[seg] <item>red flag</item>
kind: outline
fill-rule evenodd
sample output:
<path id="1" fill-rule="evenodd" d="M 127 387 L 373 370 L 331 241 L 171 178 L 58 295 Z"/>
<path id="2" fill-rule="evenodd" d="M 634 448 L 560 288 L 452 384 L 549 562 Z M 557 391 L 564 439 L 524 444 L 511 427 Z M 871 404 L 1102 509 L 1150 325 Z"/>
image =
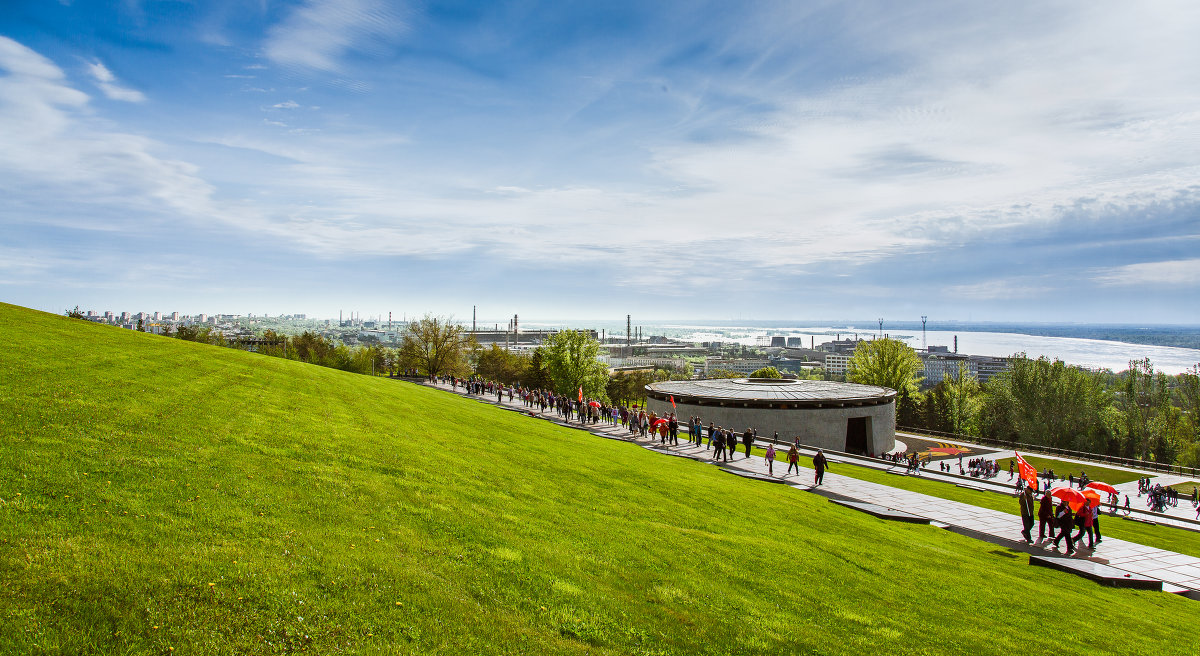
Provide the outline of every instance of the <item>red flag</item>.
<path id="1" fill-rule="evenodd" d="M 1021 457 L 1019 453 L 1015 453 L 1019 471 L 1019 477 L 1025 480 L 1029 486 L 1035 489 L 1037 488 L 1037 473 L 1036 469 Z"/>
<path id="2" fill-rule="evenodd" d="M 578 399 L 581 403 L 583 400 L 583 395 L 582 388 L 580 385 L 578 392 Z"/>
<path id="3" fill-rule="evenodd" d="M 676 409 L 676 405 L 672 395 L 670 395 L 670 401 L 673 408 L 674 409 Z"/>

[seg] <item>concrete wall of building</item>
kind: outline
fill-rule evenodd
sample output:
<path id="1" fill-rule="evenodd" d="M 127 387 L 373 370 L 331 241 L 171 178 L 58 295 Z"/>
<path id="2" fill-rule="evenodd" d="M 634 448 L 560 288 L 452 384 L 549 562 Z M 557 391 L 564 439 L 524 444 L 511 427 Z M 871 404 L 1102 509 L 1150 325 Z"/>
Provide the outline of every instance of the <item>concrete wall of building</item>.
<path id="1" fill-rule="evenodd" d="M 760 436 L 770 437 L 777 431 L 781 439 L 789 441 L 798 437 L 802 445 L 845 452 L 848 419 L 868 416 L 868 453 L 877 455 L 893 451 L 895 447 L 895 401 L 879 405 L 857 407 L 801 408 L 796 409 L 754 408 L 677 403 L 677 407 L 673 410 L 670 403 L 650 397 L 647 401 L 647 408 L 661 416 L 674 411 L 686 427 L 687 417 L 700 416 L 706 428 L 709 422 L 741 432 L 748 428 L 756 428 Z"/>

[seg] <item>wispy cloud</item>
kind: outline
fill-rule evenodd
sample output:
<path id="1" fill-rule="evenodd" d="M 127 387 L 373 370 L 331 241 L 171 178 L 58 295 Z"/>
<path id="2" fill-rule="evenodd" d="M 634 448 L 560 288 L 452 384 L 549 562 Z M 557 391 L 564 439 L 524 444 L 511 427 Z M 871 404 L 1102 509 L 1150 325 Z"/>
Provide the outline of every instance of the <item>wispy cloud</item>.
<path id="1" fill-rule="evenodd" d="M 94 79 L 97 86 L 109 99 L 127 102 L 141 103 L 146 100 L 145 96 L 139 91 L 127 88 L 117 83 L 115 75 L 100 61 L 94 61 L 87 64 L 88 71 Z"/>
<path id="2" fill-rule="evenodd" d="M 396 9 L 384 0 L 308 0 L 279 24 L 270 30 L 264 50 L 267 57 L 278 64 L 308 68 L 323 71 L 338 71 L 342 69 L 342 57 L 351 52 L 378 54 L 386 44 L 393 41 L 407 29 Z"/>
<path id="3" fill-rule="evenodd" d="M 1100 284 L 1111 286 L 1150 286 L 1159 285 L 1175 287 L 1193 287 L 1200 286 L 1200 258 L 1130 264 L 1113 268 L 1097 274 L 1094 278 Z"/>
<path id="4" fill-rule="evenodd" d="M 89 97 L 66 83 L 63 71 L 37 53 L 6 37 L 0 37 L 0 70 L 9 74 L 0 76 L 0 184 L 0 190 L 10 198 L 19 199 L 31 194 L 55 198 L 56 203 L 79 201 L 93 203 L 98 207 L 122 206 L 143 211 L 156 208 L 201 215 L 210 210 L 212 187 L 201 179 L 192 164 L 155 155 L 160 145 L 142 136 L 114 130 L 89 116 Z"/>

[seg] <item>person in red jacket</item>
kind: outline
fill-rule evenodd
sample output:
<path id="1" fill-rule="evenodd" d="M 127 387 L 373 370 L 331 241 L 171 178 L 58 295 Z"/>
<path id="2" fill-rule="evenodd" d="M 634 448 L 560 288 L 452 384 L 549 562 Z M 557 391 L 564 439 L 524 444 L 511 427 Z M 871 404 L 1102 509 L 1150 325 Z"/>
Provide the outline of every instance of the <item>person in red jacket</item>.
<path id="1" fill-rule="evenodd" d="M 1050 528 L 1050 537 L 1054 538 L 1054 529 L 1051 523 L 1054 513 L 1053 503 L 1048 489 L 1042 498 L 1038 509 L 1039 531 L 1039 543 L 1045 540 L 1048 525 Z"/>

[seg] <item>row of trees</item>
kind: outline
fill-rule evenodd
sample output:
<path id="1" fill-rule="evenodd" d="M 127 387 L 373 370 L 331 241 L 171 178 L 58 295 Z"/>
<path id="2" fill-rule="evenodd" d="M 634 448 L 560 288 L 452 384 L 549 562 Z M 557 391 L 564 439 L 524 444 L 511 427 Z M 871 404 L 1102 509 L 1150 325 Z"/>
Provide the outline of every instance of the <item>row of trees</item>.
<path id="1" fill-rule="evenodd" d="M 1010 358 L 1010 369 L 982 385 L 963 367 L 924 393 L 919 390 L 921 360 L 911 348 L 897 340 L 883 339 L 861 344 L 849 362 L 847 381 L 890 387 L 897 390 L 897 421 L 899 425 L 1016 442 L 1192 466 L 1200 465 L 1200 365 L 1175 377 L 1156 371 L 1148 359 L 1131 362 L 1128 370 L 1119 373 L 1093 372 L 1045 358 L 1031 359 L 1020 353 Z"/>

